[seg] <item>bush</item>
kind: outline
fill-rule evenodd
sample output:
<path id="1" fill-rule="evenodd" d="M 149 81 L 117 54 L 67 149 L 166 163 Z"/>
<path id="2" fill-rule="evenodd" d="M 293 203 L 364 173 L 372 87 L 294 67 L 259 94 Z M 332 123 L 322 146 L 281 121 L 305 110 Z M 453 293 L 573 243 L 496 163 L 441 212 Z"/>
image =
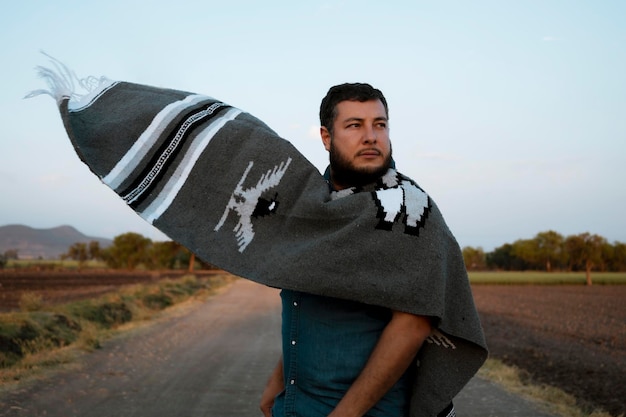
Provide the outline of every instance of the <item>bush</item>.
<path id="1" fill-rule="evenodd" d="M 82 302 L 78 302 L 70 307 L 71 312 L 77 317 L 97 324 L 105 328 L 109 328 L 128 322 L 132 320 L 132 313 L 128 307 L 124 302 L 111 302 L 107 301 L 99 303 L 91 301 L 86 301 Z"/>
<path id="2" fill-rule="evenodd" d="M 155 310 L 161 310 L 173 305 L 173 301 L 171 297 L 163 293 L 156 294 L 149 294 L 145 295 L 142 299 L 143 304 L 148 308 Z"/>
<path id="3" fill-rule="evenodd" d="M 207 287 L 207 285 L 199 280 L 193 275 L 186 275 L 178 280 L 166 281 L 163 286 L 164 290 L 168 293 L 174 296 L 179 296 L 186 297 L 195 293 L 202 289 Z"/>
<path id="4" fill-rule="evenodd" d="M 19 343 L 20 325 L 16 323 L 12 323 L 0 322 L 0 368 L 8 367 L 21 359 L 22 355 L 22 350 Z"/>
<path id="5" fill-rule="evenodd" d="M 26 312 L 31 312 L 38 311 L 42 309 L 44 305 L 43 300 L 41 295 L 31 292 L 24 292 L 20 297 L 19 303 L 19 307 L 21 311 Z"/>
<path id="6" fill-rule="evenodd" d="M 0 324 L 0 367 L 6 367 L 12 365 L 26 356 L 50 349 L 69 345 L 76 340 L 81 330 L 81 326 L 76 322 L 61 314 L 39 312 L 28 316 L 18 315 L 11 315 L 4 317 Z"/>

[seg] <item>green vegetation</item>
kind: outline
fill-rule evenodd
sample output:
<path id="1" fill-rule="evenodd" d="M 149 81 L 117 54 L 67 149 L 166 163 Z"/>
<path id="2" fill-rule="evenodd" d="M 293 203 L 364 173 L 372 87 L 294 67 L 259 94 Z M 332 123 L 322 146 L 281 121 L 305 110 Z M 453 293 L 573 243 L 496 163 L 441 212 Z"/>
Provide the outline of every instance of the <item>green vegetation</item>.
<path id="1" fill-rule="evenodd" d="M 77 262 L 78 269 L 82 269 L 89 260 L 97 261 L 103 259 L 103 253 L 98 241 L 91 241 L 89 244 L 81 242 L 75 243 L 68 248 L 68 252 L 62 255 L 60 259 L 71 259 Z"/>
<path id="2" fill-rule="evenodd" d="M 111 246 L 102 249 L 97 241 L 92 241 L 88 243 L 78 242 L 71 245 L 65 253 L 61 255 L 59 259 L 18 259 L 17 250 L 12 250 L 0 255 L 0 269 L 24 269 L 44 271 L 63 270 L 108 269 L 143 270 L 187 270 L 192 272 L 198 269 L 214 269 L 213 266 L 196 259 L 190 251 L 181 245 L 173 241 L 155 242 L 139 234 L 131 232 L 116 236 Z"/>
<path id="3" fill-rule="evenodd" d="M 100 270 L 108 268 L 107 264 L 103 261 L 99 260 L 89 260 L 80 265 L 79 261 L 68 259 L 49 260 L 37 259 L 16 259 L 7 261 L 5 269 L 22 270 L 53 271 L 62 270 L 76 270 L 81 269 L 85 270 L 94 269 L 100 269 Z"/>
<path id="4" fill-rule="evenodd" d="M 583 285 L 587 284 L 585 272 L 559 272 L 515 271 L 469 271 L 470 284 L 493 284 L 516 285 L 524 284 L 535 285 L 560 285 L 564 284 L 571 285 Z M 593 274 L 595 284 L 608 285 L 626 285 L 626 272 L 598 272 Z"/>
<path id="5" fill-rule="evenodd" d="M 142 269 L 160 270 L 165 269 L 183 269 L 194 270 L 195 258 L 188 249 L 174 241 L 156 242 L 137 233 L 130 232 L 119 235 L 114 238 L 112 245 L 104 249 L 100 248 L 98 242 L 82 243 L 76 243 L 68 248 L 68 252 L 61 257 L 65 259 L 72 259 L 78 263 L 78 268 L 82 269 L 91 261 L 102 261 L 109 267 L 115 269 L 125 269 L 129 270 Z M 203 264 L 199 261 L 199 267 L 211 268 L 210 265 Z"/>
<path id="6" fill-rule="evenodd" d="M 554 231 L 539 232 L 533 239 L 520 239 L 511 244 L 507 243 L 495 249 L 491 252 L 485 253 L 482 248 L 463 247 L 463 257 L 468 270 L 473 271 L 495 270 L 514 271 L 544 271 L 548 272 L 561 271 L 573 272 L 584 271 L 586 284 L 591 286 L 592 282 L 591 272 L 625 272 L 626 268 L 626 244 L 619 242 L 610 243 L 604 238 L 596 234 L 584 233 L 565 237 Z"/>
<path id="7" fill-rule="evenodd" d="M 0 314 L 0 382 L 16 378 L 15 368 L 24 371 L 47 364 L 63 362 L 63 350 L 68 348 L 92 349 L 100 347 L 100 342 L 110 336 L 114 330 L 126 323 L 148 319 L 156 312 L 195 296 L 206 296 L 235 278 L 227 274 L 221 274 L 198 278 L 194 275 L 189 275 L 176 279 L 166 279 L 154 284 L 136 285 L 93 299 L 52 306 L 47 306 L 42 303 L 41 297 L 32 293 L 24 293 L 20 302 L 21 312 Z M 57 359 L 51 359 L 55 355 L 50 353 L 58 352 Z"/>
<path id="8" fill-rule="evenodd" d="M 519 239 L 512 243 L 507 243 L 487 253 L 480 247 L 464 247 L 462 251 L 466 267 L 470 271 L 540 271 L 560 273 L 565 272 L 584 272 L 586 285 L 592 285 L 592 270 L 595 277 L 602 277 L 597 273 L 616 272 L 626 272 L 626 244 L 619 242 L 610 243 L 603 237 L 595 234 L 583 233 L 577 235 L 565 236 L 550 230 L 539 233 L 530 239 Z M 155 242 L 137 233 L 130 232 L 116 236 L 109 247 L 101 248 L 98 242 L 94 241 L 88 243 L 78 242 L 70 246 L 60 260 L 31 261 L 18 260 L 17 250 L 7 250 L 0 259 L 0 268 L 33 268 L 41 270 L 106 268 L 133 270 L 156 270 L 173 269 L 193 271 L 197 269 L 213 269 L 211 265 L 196 260 L 194 254 L 181 245 L 173 241 Z M 562 278 L 552 277 L 549 281 L 559 282 Z M 607 283 L 605 279 L 601 278 L 600 283 Z"/>

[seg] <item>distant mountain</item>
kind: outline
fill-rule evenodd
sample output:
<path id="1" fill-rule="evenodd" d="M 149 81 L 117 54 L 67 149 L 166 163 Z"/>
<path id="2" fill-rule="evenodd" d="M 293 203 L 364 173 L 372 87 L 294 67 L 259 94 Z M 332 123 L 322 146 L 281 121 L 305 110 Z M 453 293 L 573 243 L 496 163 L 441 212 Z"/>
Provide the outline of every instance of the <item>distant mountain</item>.
<path id="1" fill-rule="evenodd" d="M 69 247 L 73 244 L 79 242 L 83 242 L 88 243 L 92 241 L 98 241 L 101 248 L 109 247 L 112 243 L 111 239 L 86 236 L 73 227 L 68 225 L 47 229 L 36 229 L 28 226 L 20 225 L 7 225 L 5 226 L 0 226 L 0 253 L 14 249 L 18 251 L 18 255 L 20 259 L 34 258 L 51 259 L 57 259 L 61 254 L 66 253 Z"/>

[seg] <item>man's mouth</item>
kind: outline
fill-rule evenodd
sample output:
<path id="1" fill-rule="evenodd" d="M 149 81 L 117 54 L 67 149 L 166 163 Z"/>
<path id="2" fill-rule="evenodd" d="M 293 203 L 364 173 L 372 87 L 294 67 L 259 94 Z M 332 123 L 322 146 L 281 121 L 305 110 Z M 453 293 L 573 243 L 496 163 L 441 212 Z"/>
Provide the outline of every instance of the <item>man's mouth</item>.
<path id="1" fill-rule="evenodd" d="M 360 151 L 358 154 L 358 156 L 372 157 L 380 156 L 381 154 L 382 153 L 378 150 L 376 149 L 367 149 Z"/>

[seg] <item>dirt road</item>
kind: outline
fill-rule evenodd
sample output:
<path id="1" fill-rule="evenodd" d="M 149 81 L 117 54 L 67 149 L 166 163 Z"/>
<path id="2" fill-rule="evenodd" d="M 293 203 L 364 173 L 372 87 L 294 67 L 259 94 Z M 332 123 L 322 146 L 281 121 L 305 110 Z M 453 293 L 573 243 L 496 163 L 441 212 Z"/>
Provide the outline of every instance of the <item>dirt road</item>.
<path id="1" fill-rule="evenodd" d="M 266 380 L 280 355 L 280 303 L 277 291 L 239 279 L 222 294 L 201 305 L 191 306 L 188 310 L 105 344 L 104 348 L 89 355 L 80 371 L 65 372 L 0 399 L 0 416 L 58 417 L 181 416 L 206 416 L 235 417 L 260 415 L 258 401 Z"/>

